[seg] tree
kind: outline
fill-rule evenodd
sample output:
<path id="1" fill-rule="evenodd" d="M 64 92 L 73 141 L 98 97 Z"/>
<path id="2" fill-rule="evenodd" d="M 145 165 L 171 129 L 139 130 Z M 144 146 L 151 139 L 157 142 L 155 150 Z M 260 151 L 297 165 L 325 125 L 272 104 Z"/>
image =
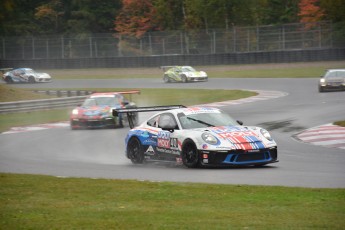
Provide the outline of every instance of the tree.
<path id="1" fill-rule="evenodd" d="M 322 10 L 317 4 L 316 6 L 317 0 L 301 0 L 299 4 L 299 11 L 298 15 L 300 18 L 300 22 L 305 23 L 306 23 L 306 28 L 309 28 L 313 26 L 313 23 L 320 21 L 324 15 L 324 10 Z"/>
<path id="2" fill-rule="evenodd" d="M 138 38 L 142 37 L 145 33 L 149 31 L 160 30 L 159 25 L 156 14 L 156 9 L 150 0 L 122 0 L 123 5 L 121 10 L 115 21 L 115 30 L 121 34 L 126 35 L 130 35 L 134 36 Z"/>
<path id="3" fill-rule="evenodd" d="M 267 0 L 267 2 L 264 6 L 264 9 L 262 13 L 263 19 L 262 24 L 279 24 L 292 23 L 296 23 L 299 21 L 298 14 L 298 4 L 300 0 L 287 0 L 283 1 L 279 0 Z"/>
<path id="4" fill-rule="evenodd" d="M 46 33 L 57 33 L 61 32 L 59 29 L 59 21 L 63 13 L 64 15 L 62 2 L 59 0 L 53 0 L 45 4 L 41 5 L 36 8 L 35 18 L 40 22 L 42 30 L 43 28 L 45 32 Z M 51 25 L 52 23 L 54 26 L 53 28 Z"/>

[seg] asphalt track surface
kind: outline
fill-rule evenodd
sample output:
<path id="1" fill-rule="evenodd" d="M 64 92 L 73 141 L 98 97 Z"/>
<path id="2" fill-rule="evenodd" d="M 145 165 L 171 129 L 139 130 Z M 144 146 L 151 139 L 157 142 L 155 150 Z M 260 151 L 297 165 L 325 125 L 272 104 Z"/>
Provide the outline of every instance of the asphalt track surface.
<path id="1" fill-rule="evenodd" d="M 102 80 L 56 80 L 51 83 L 47 83 L 41 87 L 57 88 L 154 88 L 233 89 L 264 90 L 286 92 L 287 96 L 268 100 L 221 107 L 236 119 L 243 121 L 245 125 L 261 126 L 268 129 L 278 144 L 278 155 L 280 162 L 259 168 L 248 167 L 238 168 L 216 168 L 188 169 L 181 165 L 167 164 L 155 164 L 133 165 L 124 155 L 124 138 L 129 128 L 117 129 L 89 130 L 82 130 L 72 131 L 68 127 L 28 132 L 0 135 L 0 172 L 40 174 L 67 177 L 107 178 L 158 181 L 189 182 L 231 184 L 270 185 L 324 188 L 345 188 L 345 154 L 344 149 L 320 147 L 300 142 L 294 139 L 293 135 L 305 129 L 339 120 L 343 120 L 345 115 L 345 92 L 318 93 L 317 88 L 317 79 L 212 79 L 208 82 L 183 84 L 177 83 L 164 84 L 160 79 Z M 23 88 L 35 88 L 41 85 L 14 85 Z"/>

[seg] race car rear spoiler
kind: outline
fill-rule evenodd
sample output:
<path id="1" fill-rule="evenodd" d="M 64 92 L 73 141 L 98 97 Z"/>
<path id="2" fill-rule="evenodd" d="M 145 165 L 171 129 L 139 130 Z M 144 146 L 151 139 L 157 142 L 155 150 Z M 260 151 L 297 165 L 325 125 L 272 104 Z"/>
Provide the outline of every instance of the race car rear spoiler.
<path id="1" fill-rule="evenodd" d="M 176 65 L 174 66 L 160 66 L 160 70 L 161 68 L 164 72 L 165 71 L 170 68 L 176 67 Z"/>
<path id="2" fill-rule="evenodd" d="M 1 67 L 0 72 L 4 73 L 8 71 L 13 70 L 13 68 L 2 68 Z"/>
<path id="3" fill-rule="evenodd" d="M 162 111 L 181 108 L 186 108 L 186 106 L 182 105 L 169 105 L 167 106 L 155 106 L 145 107 L 129 108 L 113 109 L 113 116 L 117 116 L 122 113 L 126 113 L 127 115 L 128 120 L 130 128 L 133 128 L 134 126 L 133 117 L 135 112 L 143 112 Z"/>

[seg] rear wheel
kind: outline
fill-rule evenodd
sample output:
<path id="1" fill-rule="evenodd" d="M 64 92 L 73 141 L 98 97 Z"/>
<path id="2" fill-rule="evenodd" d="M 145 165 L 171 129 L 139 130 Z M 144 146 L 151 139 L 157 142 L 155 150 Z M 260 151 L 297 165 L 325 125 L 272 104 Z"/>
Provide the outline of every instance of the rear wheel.
<path id="1" fill-rule="evenodd" d="M 128 158 L 133 162 L 131 163 L 138 164 L 142 164 L 144 160 L 144 155 L 143 148 L 140 142 L 137 138 L 131 138 L 127 145 L 127 154 Z"/>
<path id="2" fill-rule="evenodd" d="M 10 84 L 14 82 L 13 81 L 11 77 L 7 76 L 5 79 L 6 82 Z"/>
<path id="3" fill-rule="evenodd" d="M 183 164 L 187 167 L 190 168 L 195 168 L 199 166 L 200 162 L 199 154 L 195 145 L 192 141 L 187 141 L 183 146 L 181 155 Z"/>

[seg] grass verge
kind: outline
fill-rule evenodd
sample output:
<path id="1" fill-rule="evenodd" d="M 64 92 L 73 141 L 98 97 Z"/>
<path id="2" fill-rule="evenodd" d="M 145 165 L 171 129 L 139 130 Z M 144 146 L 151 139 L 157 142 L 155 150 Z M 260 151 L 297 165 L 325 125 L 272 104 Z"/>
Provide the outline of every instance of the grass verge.
<path id="1" fill-rule="evenodd" d="M 145 181 L 74 178 L 60 178 L 48 176 L 7 174 L 1 173 L 0 178 L 0 224 L 2 229 L 343 229 L 345 214 L 345 189 L 324 189 L 231 185 L 162 182 L 158 183 Z"/>
<path id="2" fill-rule="evenodd" d="M 207 72 L 209 78 L 318 78 L 325 73 L 325 69 L 338 68 L 344 68 L 345 62 L 343 61 L 330 61 L 328 62 L 315 62 L 293 63 L 283 63 L 261 64 L 233 65 L 203 66 L 196 66 L 196 70 L 202 70 Z M 129 78 L 127 79 L 136 78 L 162 78 L 164 72 L 158 68 L 111 68 L 89 69 L 56 69 L 44 70 L 52 75 L 54 79 L 114 79 Z"/>
<path id="3" fill-rule="evenodd" d="M 334 122 L 334 125 L 336 125 L 340 126 L 345 127 L 345 120 L 341 121 L 338 121 Z"/>
<path id="4" fill-rule="evenodd" d="M 248 91 L 236 90 L 216 90 L 172 89 L 141 89 L 140 95 L 132 95 L 130 100 L 135 102 L 139 106 L 182 104 L 187 106 L 222 101 L 238 99 L 257 95 L 257 93 Z M 72 108 L 68 108 L 64 109 L 60 109 L 44 110 L 20 113 L 0 114 L 0 132 L 6 131 L 11 127 L 45 123 L 69 120 L 69 114 Z M 37 96 L 33 93 L 22 89 L 13 88 L 13 92 L 18 92 L 18 95 L 22 95 L 22 91 L 26 91 L 25 94 L 28 100 Z M 100 92 L 105 92 L 120 91 L 125 89 L 115 89 L 83 89 Z M 17 99 L 16 95 L 13 95 L 12 100 Z M 28 95 L 28 93 L 33 94 L 33 96 Z"/>

